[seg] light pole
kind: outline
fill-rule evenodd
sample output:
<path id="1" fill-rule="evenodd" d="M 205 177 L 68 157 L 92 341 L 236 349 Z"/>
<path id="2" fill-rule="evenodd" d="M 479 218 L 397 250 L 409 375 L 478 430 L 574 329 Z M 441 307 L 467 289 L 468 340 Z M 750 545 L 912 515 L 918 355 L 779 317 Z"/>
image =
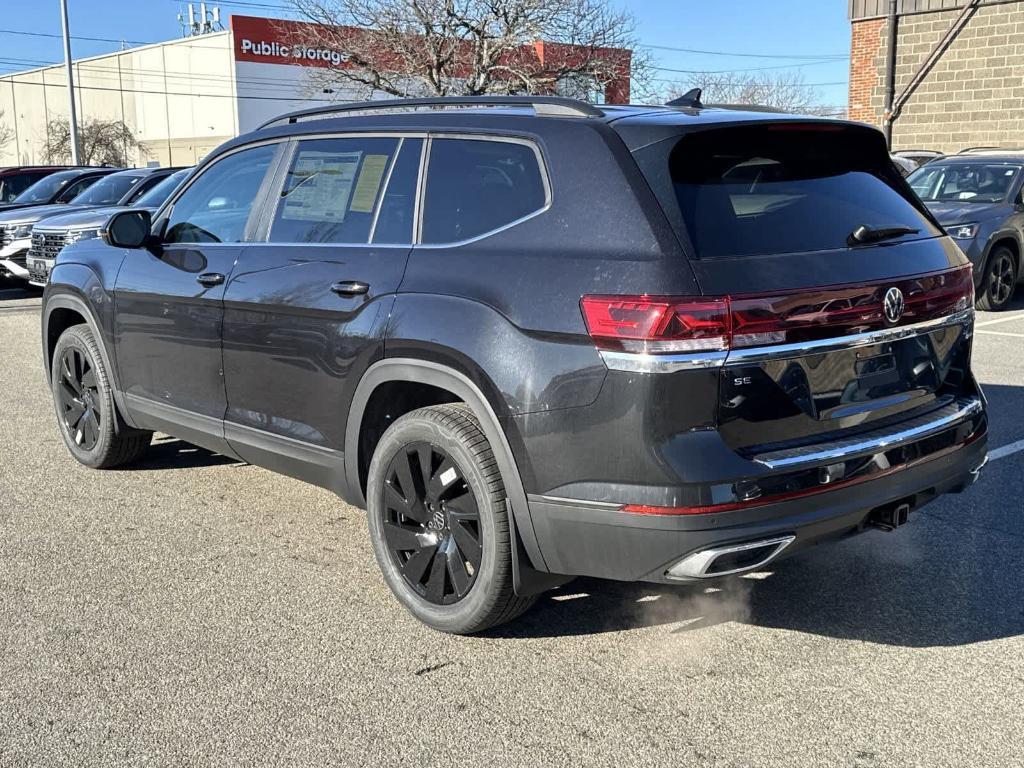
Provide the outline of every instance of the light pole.
<path id="1" fill-rule="evenodd" d="M 69 97 L 69 122 L 71 145 L 71 159 L 73 165 L 78 165 L 80 152 L 79 145 L 78 129 L 74 89 L 71 43 L 67 5 L 67 0 L 61 0 L 62 24 L 66 71 Z"/>

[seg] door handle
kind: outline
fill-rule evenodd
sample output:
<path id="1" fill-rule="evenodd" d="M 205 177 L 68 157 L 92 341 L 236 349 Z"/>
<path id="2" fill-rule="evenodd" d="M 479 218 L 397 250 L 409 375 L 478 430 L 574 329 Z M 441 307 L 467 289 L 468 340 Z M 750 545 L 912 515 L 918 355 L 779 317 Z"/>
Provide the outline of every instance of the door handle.
<path id="1" fill-rule="evenodd" d="M 355 296 L 368 294 L 369 288 L 369 284 L 359 281 L 341 281 L 331 285 L 330 290 L 334 293 L 343 296 Z"/>
<path id="2" fill-rule="evenodd" d="M 205 287 L 213 287 L 224 283 L 225 279 L 225 275 L 218 273 L 204 273 L 197 276 L 196 281 Z"/>

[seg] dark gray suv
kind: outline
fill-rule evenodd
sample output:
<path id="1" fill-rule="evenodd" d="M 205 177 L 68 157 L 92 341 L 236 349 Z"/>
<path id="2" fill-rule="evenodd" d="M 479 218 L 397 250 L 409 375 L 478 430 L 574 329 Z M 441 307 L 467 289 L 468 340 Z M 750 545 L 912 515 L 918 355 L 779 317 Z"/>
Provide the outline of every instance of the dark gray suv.
<path id="1" fill-rule="evenodd" d="M 77 242 L 58 255 L 43 301 L 42 344 L 60 432 L 72 456 L 87 466 L 106 469 L 139 458 L 156 430 L 327 488 L 368 512 L 368 531 L 384 578 L 400 602 L 429 626 L 457 633 L 477 632 L 519 615 L 539 592 L 579 576 L 692 584 L 757 569 L 820 542 L 874 529 L 896 530 L 922 505 L 972 485 L 987 457 L 986 404 L 970 369 L 974 309 L 971 265 L 890 163 L 882 133 L 865 125 L 772 113 L 685 106 L 594 106 L 557 97 L 382 101 L 287 115 L 214 151 L 155 215 L 132 209 L 113 214 L 99 239 Z"/>
<path id="2" fill-rule="evenodd" d="M 968 154 L 943 158 L 924 165 L 908 177 L 908 182 L 973 263 L 978 309 L 997 311 L 1008 307 L 1021 277 L 1021 257 L 1024 252 L 1024 200 L 1022 196 L 1024 153 L 973 152 Z"/>

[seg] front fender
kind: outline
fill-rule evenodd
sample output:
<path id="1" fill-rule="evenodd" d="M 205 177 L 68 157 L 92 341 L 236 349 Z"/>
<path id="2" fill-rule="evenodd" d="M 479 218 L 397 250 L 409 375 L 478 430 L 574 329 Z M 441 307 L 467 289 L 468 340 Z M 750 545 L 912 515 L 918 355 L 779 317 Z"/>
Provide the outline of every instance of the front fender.
<path id="1" fill-rule="evenodd" d="M 113 333 L 113 292 L 106 287 L 97 272 L 85 264 L 57 262 L 43 296 L 41 319 L 41 339 L 47 387 L 51 378 L 50 348 L 56 339 L 51 337 L 51 320 L 58 310 L 70 310 L 82 317 L 91 330 L 97 341 L 102 359 L 110 380 L 116 405 L 122 417 L 128 425 L 133 427 L 122 397 L 116 361 Z"/>

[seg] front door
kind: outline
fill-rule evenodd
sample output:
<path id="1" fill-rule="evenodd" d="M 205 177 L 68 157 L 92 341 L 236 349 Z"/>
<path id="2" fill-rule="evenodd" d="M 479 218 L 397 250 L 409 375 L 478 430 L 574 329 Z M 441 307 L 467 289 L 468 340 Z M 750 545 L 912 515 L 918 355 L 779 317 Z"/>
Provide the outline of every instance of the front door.
<path id="1" fill-rule="evenodd" d="M 262 243 L 245 246 L 226 289 L 223 343 L 227 396 L 226 437 L 240 457 L 332 488 L 342 477 L 344 437 L 349 401 L 363 371 L 383 355 L 384 337 L 394 299 L 411 249 L 417 182 L 423 142 L 422 138 L 379 137 L 313 138 L 296 142 L 283 177 L 270 196 L 277 201 L 276 209 L 267 213 Z"/>
<path id="2" fill-rule="evenodd" d="M 222 369 L 221 340 L 224 288 L 243 246 L 264 178 L 279 146 L 263 145 L 231 153 L 210 165 L 182 193 L 154 228 L 161 242 L 152 248 L 132 251 L 125 260 L 115 284 L 115 347 L 119 375 L 129 411 L 138 424 L 158 429 L 168 426 L 176 436 L 216 449 L 223 449 L 221 421 L 227 408 Z"/>

